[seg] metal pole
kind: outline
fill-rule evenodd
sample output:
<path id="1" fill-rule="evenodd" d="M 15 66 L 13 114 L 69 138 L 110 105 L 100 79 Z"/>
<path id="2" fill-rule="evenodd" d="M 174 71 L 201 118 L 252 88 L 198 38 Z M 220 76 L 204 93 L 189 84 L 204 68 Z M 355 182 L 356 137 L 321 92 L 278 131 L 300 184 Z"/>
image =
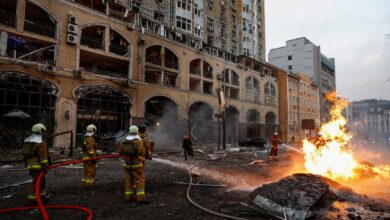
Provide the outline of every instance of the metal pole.
<path id="1" fill-rule="evenodd" d="M 226 119 L 225 108 L 222 112 L 222 118 L 223 126 L 222 124 L 223 128 L 223 148 L 225 151 L 226 147 Z"/>

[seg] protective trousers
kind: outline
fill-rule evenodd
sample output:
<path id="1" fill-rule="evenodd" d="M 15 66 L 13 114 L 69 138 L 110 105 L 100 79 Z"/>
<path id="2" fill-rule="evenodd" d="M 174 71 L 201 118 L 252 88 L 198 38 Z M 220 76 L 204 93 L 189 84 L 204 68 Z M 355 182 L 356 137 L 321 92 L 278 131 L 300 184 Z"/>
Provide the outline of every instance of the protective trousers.
<path id="1" fill-rule="evenodd" d="M 271 160 L 272 159 L 276 159 L 277 158 L 278 148 L 279 147 L 272 146 L 270 152 L 269 156 Z"/>
<path id="2" fill-rule="evenodd" d="M 84 174 L 82 180 L 82 187 L 85 188 L 91 188 L 94 182 L 96 173 L 96 161 L 85 161 L 84 164 Z"/>
<path id="3" fill-rule="evenodd" d="M 30 170 L 30 174 L 32 178 L 32 183 L 29 187 L 29 191 L 28 198 L 29 200 L 34 201 L 36 200 L 35 190 L 36 184 L 38 177 L 42 170 Z M 45 183 L 45 176 L 44 174 L 40 183 L 40 195 L 41 197 L 46 196 Z"/>
<path id="4" fill-rule="evenodd" d="M 125 200 L 129 202 L 134 200 L 137 202 L 142 202 L 146 200 L 145 193 L 145 186 L 144 169 L 143 164 L 141 161 L 140 163 L 130 164 L 126 164 L 124 165 L 125 177 Z"/>

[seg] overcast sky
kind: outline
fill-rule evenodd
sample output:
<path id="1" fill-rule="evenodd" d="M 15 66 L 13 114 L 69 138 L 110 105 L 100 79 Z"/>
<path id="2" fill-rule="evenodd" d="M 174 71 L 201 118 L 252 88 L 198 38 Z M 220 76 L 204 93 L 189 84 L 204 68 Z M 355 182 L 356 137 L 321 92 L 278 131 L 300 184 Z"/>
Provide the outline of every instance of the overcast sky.
<path id="1" fill-rule="evenodd" d="M 266 28 L 266 50 L 267 56 L 270 49 L 283 46 L 287 40 L 305 36 L 312 42 L 321 48 L 321 52 L 329 58 L 336 57 L 336 86 L 339 93 L 352 101 L 373 98 L 390 100 L 390 36 L 386 37 L 386 34 L 390 35 L 390 0 L 307 0 L 265 0 Z"/>

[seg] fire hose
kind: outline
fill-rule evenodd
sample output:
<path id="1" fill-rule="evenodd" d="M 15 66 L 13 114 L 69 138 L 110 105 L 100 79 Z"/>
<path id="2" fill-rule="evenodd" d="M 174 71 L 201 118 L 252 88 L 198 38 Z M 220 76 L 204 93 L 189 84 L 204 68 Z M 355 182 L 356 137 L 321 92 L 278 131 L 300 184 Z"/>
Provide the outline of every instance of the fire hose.
<path id="1" fill-rule="evenodd" d="M 88 214 L 88 216 L 87 220 L 92 220 L 93 216 L 93 214 L 91 210 L 87 208 L 81 206 L 71 205 L 43 205 L 43 203 L 40 194 L 40 184 L 44 175 L 44 174 L 43 170 L 39 175 L 36 182 L 35 189 L 35 193 L 37 200 L 38 205 L 36 206 L 30 206 L 2 209 L 0 210 L 0 214 L 11 212 L 22 211 L 36 209 L 38 208 L 40 211 L 44 220 L 48 220 L 50 219 L 47 213 L 46 209 L 71 209 L 78 210 L 84 212 Z M 99 157 L 87 159 L 81 159 L 69 161 L 62 163 L 50 165 L 48 168 L 49 170 L 71 164 L 80 163 L 87 161 L 108 158 L 122 157 L 124 155 L 115 154 L 113 155 L 99 156 Z"/>
<path id="2" fill-rule="evenodd" d="M 39 209 L 44 220 L 48 220 L 50 219 L 46 210 L 47 209 L 72 209 L 81 211 L 88 214 L 87 220 L 93 220 L 93 214 L 91 210 L 87 208 L 81 206 L 71 205 L 44 205 L 41 198 L 40 191 L 40 184 L 44 175 L 44 170 L 39 175 L 36 182 L 35 187 L 35 193 L 37 200 L 38 206 L 30 206 L 2 209 L 0 210 L 0 214 L 11 212 L 24 211 L 28 210 Z M 229 219 L 240 220 L 246 220 L 246 219 L 228 215 L 213 211 L 199 205 L 193 201 L 190 197 L 190 191 L 192 183 L 192 177 L 190 172 L 191 166 L 188 170 L 190 181 L 190 183 L 188 187 L 186 196 L 188 201 L 197 208 L 210 214 L 222 217 Z M 99 157 L 87 159 L 79 159 L 51 165 L 48 168 L 49 170 L 64 166 L 71 164 L 80 163 L 87 161 L 108 158 L 122 157 L 124 155 L 115 154 L 113 155 L 99 156 Z"/>
<path id="3" fill-rule="evenodd" d="M 190 195 L 190 191 L 192 183 L 191 168 L 197 164 L 198 163 L 196 163 L 191 166 L 192 167 L 187 168 L 188 173 L 190 178 L 187 190 L 186 197 L 189 202 L 196 207 L 201 210 L 210 214 L 228 219 L 239 220 L 246 220 L 248 219 L 241 218 L 234 216 L 228 215 L 221 213 L 213 211 L 202 206 L 196 203 L 191 199 Z"/>

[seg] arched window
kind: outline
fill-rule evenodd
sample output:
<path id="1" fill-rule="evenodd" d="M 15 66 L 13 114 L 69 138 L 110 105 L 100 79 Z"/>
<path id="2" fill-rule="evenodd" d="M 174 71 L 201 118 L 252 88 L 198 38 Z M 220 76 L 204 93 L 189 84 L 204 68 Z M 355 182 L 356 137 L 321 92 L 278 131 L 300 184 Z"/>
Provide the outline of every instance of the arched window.
<path id="1" fill-rule="evenodd" d="M 272 83 L 268 82 L 267 82 L 264 87 L 265 99 L 265 104 L 274 105 L 276 105 L 276 89 L 274 85 Z"/>
<path id="2" fill-rule="evenodd" d="M 56 36 L 56 29 L 57 23 L 55 19 L 51 16 L 44 10 L 38 6 L 27 0 L 26 4 L 25 15 L 24 26 L 24 30 L 30 32 L 41 35 L 47 36 L 53 38 L 57 37 Z"/>
<path id="3" fill-rule="evenodd" d="M 213 69 L 210 64 L 205 61 L 201 59 L 195 59 L 190 62 L 189 73 L 189 87 L 190 91 L 194 91 L 203 93 L 208 94 L 213 94 Z"/>
<path id="4" fill-rule="evenodd" d="M 274 85 L 272 83 L 268 82 L 265 85 L 264 91 L 265 89 L 265 95 L 270 96 L 271 96 L 275 97 L 276 95 L 276 89 Z"/>
<path id="5" fill-rule="evenodd" d="M 145 58 L 145 82 L 163 86 L 172 87 L 177 87 L 177 79 L 179 72 L 179 60 L 177 56 L 169 49 L 160 45 L 156 45 L 150 47 L 146 49 Z"/>
<path id="6" fill-rule="evenodd" d="M 235 99 L 239 99 L 239 93 L 240 89 L 239 78 L 238 74 L 234 71 L 230 69 L 226 69 L 222 71 L 222 85 L 224 89 L 224 93 L 226 97 L 232 98 Z"/>
<path id="7" fill-rule="evenodd" d="M 96 74 L 128 78 L 129 67 L 130 49 L 129 42 L 120 34 L 114 30 L 108 27 L 99 25 L 91 26 L 83 28 L 81 32 L 80 49 L 80 69 L 86 71 Z M 105 36 L 106 29 L 108 29 L 109 36 Z M 105 45 L 109 45 L 108 49 Z"/>
<path id="8" fill-rule="evenodd" d="M 245 81 L 246 101 L 254 102 L 259 103 L 260 101 L 260 87 L 259 82 L 255 77 L 251 76 L 248 76 Z"/>

